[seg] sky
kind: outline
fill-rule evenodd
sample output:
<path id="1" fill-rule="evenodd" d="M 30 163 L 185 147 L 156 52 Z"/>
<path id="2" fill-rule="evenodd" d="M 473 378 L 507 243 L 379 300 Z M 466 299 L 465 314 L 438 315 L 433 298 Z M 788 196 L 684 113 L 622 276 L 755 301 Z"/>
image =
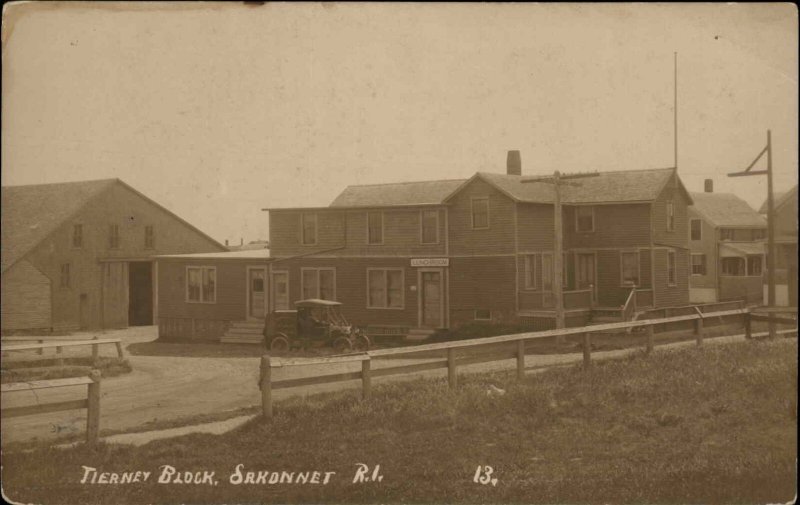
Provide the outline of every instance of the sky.
<path id="1" fill-rule="evenodd" d="M 716 192 L 733 192 L 757 208 L 766 197 L 766 177 L 727 178 L 726 173 L 744 170 L 766 144 L 767 130 L 772 131 L 775 192 L 797 185 L 798 155 L 798 17 L 793 4 L 411 4 L 285 3 L 250 5 L 229 3 L 130 4 L 90 3 L 5 4 L 2 34 L 2 186 L 118 177 L 220 241 L 268 239 L 266 207 L 325 206 L 347 185 L 471 177 L 476 171 L 504 172 L 507 149 L 521 150 L 523 175 L 674 167 L 674 56 L 677 52 L 678 172 L 689 191 L 702 191 L 704 178 L 713 178 Z"/>

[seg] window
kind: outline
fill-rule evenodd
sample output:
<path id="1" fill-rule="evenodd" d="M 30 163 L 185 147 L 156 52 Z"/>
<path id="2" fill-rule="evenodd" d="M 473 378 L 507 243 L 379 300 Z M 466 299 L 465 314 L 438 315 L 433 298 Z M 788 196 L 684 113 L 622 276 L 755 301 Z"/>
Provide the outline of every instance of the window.
<path id="1" fill-rule="evenodd" d="M 620 259 L 621 281 L 622 285 L 627 286 L 639 286 L 639 253 L 634 251 L 624 252 L 624 251 L 620 253 Z"/>
<path id="2" fill-rule="evenodd" d="M 484 229 L 489 228 L 489 201 L 488 197 L 472 198 L 472 210 L 471 214 L 472 218 L 472 229 Z"/>
<path id="3" fill-rule="evenodd" d="M 670 200 L 666 202 L 666 227 L 667 231 L 674 231 L 675 222 L 674 207 L 674 202 Z"/>
<path id="4" fill-rule="evenodd" d="M 146 249 L 152 249 L 156 246 L 154 244 L 155 240 L 154 233 L 154 229 L 152 225 L 147 225 L 149 226 L 145 226 L 145 236 L 144 241 Z"/>
<path id="5" fill-rule="evenodd" d="M 434 244 L 439 243 L 439 210 L 423 210 L 421 213 L 421 244 Z"/>
<path id="6" fill-rule="evenodd" d="M 723 228 L 721 229 L 720 230 L 720 240 L 733 240 L 734 238 L 734 230 L 729 228 Z"/>
<path id="7" fill-rule="evenodd" d="M 186 296 L 187 302 L 204 303 L 216 303 L 216 267 L 201 266 L 199 267 L 187 267 L 186 284 Z"/>
<path id="8" fill-rule="evenodd" d="M 367 240 L 368 244 L 383 244 L 383 212 L 368 212 L 367 215 L 368 226 L 367 235 Z"/>
<path id="9" fill-rule="evenodd" d="M 400 309 L 404 308 L 404 290 L 403 269 L 367 269 L 367 308 L 385 308 Z"/>
<path id="10" fill-rule="evenodd" d="M 485 321 L 491 321 L 492 317 L 491 316 L 491 310 L 487 309 L 476 309 L 474 313 L 474 320 Z"/>
<path id="11" fill-rule="evenodd" d="M 756 241 L 758 240 L 762 240 L 766 238 L 766 230 L 764 229 L 753 229 L 752 232 L 752 240 Z"/>
<path id="12" fill-rule="evenodd" d="M 542 266 L 541 270 L 542 276 L 542 289 L 545 291 L 552 291 L 553 289 L 554 278 L 553 271 L 553 255 L 548 253 L 542 255 Z"/>
<path id="13" fill-rule="evenodd" d="M 335 269 L 331 268 L 301 268 L 302 294 L 303 299 L 309 299 L 316 298 L 326 300 L 336 300 L 335 285 Z"/>
<path id="14" fill-rule="evenodd" d="M 70 263 L 66 263 L 61 265 L 60 270 L 60 288 L 71 288 L 70 267 Z"/>
<path id="15" fill-rule="evenodd" d="M 747 276 L 762 276 L 762 255 L 748 255 L 747 260 Z"/>
<path id="16" fill-rule="evenodd" d="M 690 219 L 690 239 L 694 241 L 698 241 L 702 239 L 702 221 L 699 219 Z"/>
<path id="17" fill-rule="evenodd" d="M 532 255 L 524 255 L 524 288 L 528 290 L 533 290 L 537 289 L 536 276 L 536 255 L 530 254 Z"/>
<path id="18" fill-rule="evenodd" d="M 673 286 L 677 285 L 676 260 L 676 255 L 675 251 L 668 251 L 668 285 Z"/>
<path id="19" fill-rule="evenodd" d="M 82 229 L 82 224 L 76 224 L 73 226 L 72 245 L 75 248 L 82 248 L 82 240 L 83 236 Z"/>
<path id="20" fill-rule="evenodd" d="M 109 249 L 118 249 L 120 244 L 119 229 L 119 225 L 115 224 L 109 225 Z"/>
<path id="21" fill-rule="evenodd" d="M 594 232 L 594 206 L 578 206 L 575 211 L 576 215 L 576 231 L 581 232 Z"/>
<path id="22" fill-rule="evenodd" d="M 301 216 L 301 223 L 302 245 L 315 245 L 317 242 L 317 215 L 313 213 L 308 214 L 304 212 Z"/>
<path id="23" fill-rule="evenodd" d="M 692 275 L 706 275 L 706 254 L 691 254 L 692 266 Z"/>
<path id="24" fill-rule="evenodd" d="M 736 257 L 727 257 L 721 259 L 722 274 L 732 276 L 745 276 L 746 267 L 744 258 Z"/>

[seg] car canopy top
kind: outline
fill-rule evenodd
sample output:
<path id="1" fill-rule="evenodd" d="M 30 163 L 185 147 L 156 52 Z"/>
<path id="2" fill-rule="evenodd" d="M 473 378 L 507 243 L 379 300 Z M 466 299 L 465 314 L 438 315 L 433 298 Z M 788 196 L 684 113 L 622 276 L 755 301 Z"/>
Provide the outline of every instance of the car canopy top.
<path id="1" fill-rule="evenodd" d="M 343 305 L 339 302 L 327 300 L 319 299 L 308 299 L 295 302 L 295 306 L 299 308 L 312 307 L 327 307 L 339 306 Z"/>

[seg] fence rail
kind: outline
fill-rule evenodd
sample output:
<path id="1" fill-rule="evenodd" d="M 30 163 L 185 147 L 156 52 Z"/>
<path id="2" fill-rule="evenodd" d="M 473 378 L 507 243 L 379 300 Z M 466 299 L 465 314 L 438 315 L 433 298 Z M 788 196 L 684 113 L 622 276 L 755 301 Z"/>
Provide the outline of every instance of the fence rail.
<path id="1" fill-rule="evenodd" d="M 693 322 L 696 344 L 702 345 L 705 331 L 703 323 L 705 319 L 732 316 L 744 316 L 745 338 L 763 335 L 753 334 L 751 328 L 752 321 L 760 321 L 761 317 L 752 315 L 750 309 L 744 308 L 706 313 L 694 306 L 692 314 L 656 319 L 647 319 L 571 328 L 499 336 L 476 339 L 415 346 L 410 348 L 375 350 L 353 355 L 308 359 L 291 359 L 271 358 L 268 354 L 261 358 L 261 375 L 259 383 L 262 393 L 262 408 L 265 418 L 270 418 L 273 412 L 272 397 L 273 390 L 344 381 L 361 380 L 364 399 L 370 396 L 372 378 L 411 373 L 447 368 L 449 387 L 456 387 L 458 366 L 512 359 L 516 359 L 517 377 L 522 378 L 525 373 L 526 342 L 546 338 L 571 335 L 581 335 L 583 342 L 583 364 L 586 369 L 591 365 L 591 343 L 592 333 L 610 330 L 645 329 L 644 344 L 647 353 L 654 349 L 654 330 L 657 326 L 686 321 Z M 361 370 L 272 381 L 272 370 L 277 368 L 308 365 L 339 364 L 361 362 Z M 446 360 L 441 358 L 426 362 L 372 369 L 371 361 L 376 358 L 405 356 L 412 357 L 416 354 L 432 351 L 446 351 Z M 494 345 L 501 343 L 516 343 L 514 350 L 457 359 L 456 350 Z M 791 324 L 796 328 L 777 333 L 797 333 L 796 320 L 781 317 L 780 323 Z"/>
<path id="2" fill-rule="evenodd" d="M 41 355 L 45 349 L 55 348 L 57 353 L 61 353 L 62 347 L 88 346 L 92 346 L 92 358 L 95 362 L 99 356 L 99 345 L 108 344 L 115 344 L 119 359 L 124 358 L 124 353 L 120 339 L 101 339 L 97 336 L 90 340 L 53 341 L 47 342 L 40 338 L 36 339 L 39 343 L 31 344 L 20 344 L 2 345 L 0 349 L 4 355 L 11 351 L 15 351 L 36 350 Z M 63 363 L 63 357 L 58 360 Z"/>
<path id="3" fill-rule="evenodd" d="M 87 395 L 85 399 L 54 402 L 27 406 L 11 407 L 0 409 L 0 416 L 8 418 L 79 409 L 87 409 L 87 420 L 86 441 L 93 444 L 98 440 L 100 421 L 100 387 L 101 375 L 98 370 L 92 370 L 88 377 L 81 377 L 3 384 L 0 388 L 1 393 L 14 393 L 61 387 L 87 385 Z"/>

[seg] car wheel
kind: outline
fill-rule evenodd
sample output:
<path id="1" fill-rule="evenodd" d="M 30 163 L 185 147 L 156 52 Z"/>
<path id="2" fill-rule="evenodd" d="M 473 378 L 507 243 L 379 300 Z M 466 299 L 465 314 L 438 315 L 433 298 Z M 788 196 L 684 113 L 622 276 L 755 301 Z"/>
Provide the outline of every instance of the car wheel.
<path id="1" fill-rule="evenodd" d="M 289 350 L 289 342 L 288 338 L 282 335 L 280 335 L 273 338 L 270 344 L 270 350 L 278 352 L 284 352 Z"/>
<path id="2" fill-rule="evenodd" d="M 344 352 L 348 351 L 352 349 L 352 345 L 349 339 L 345 337 L 340 337 L 333 341 L 333 348 L 338 352 Z"/>
<path id="3" fill-rule="evenodd" d="M 368 336 L 364 334 L 357 334 L 355 337 L 355 346 L 357 350 L 362 351 L 366 351 L 370 349 L 372 343 Z"/>

